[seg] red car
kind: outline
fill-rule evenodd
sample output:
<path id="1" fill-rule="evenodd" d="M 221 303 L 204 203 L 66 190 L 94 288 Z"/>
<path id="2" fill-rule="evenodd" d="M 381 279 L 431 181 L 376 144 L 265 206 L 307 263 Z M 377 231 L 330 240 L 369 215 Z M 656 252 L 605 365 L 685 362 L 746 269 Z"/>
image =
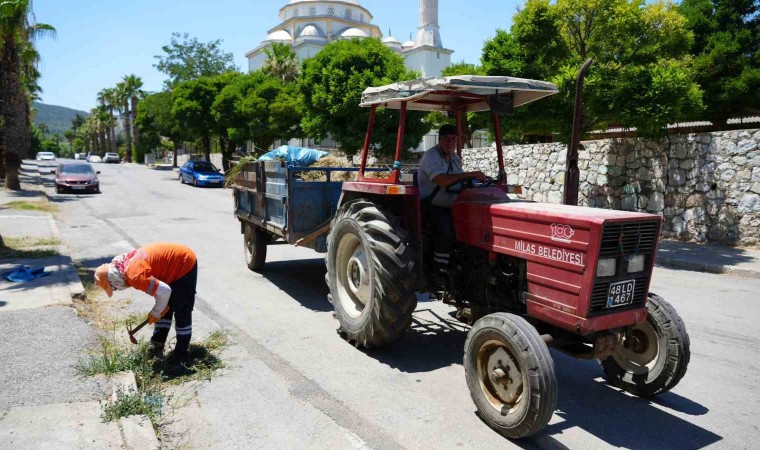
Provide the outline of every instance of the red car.
<path id="1" fill-rule="evenodd" d="M 100 171 L 95 171 L 91 163 L 81 162 L 75 163 L 67 163 L 59 164 L 56 170 L 55 186 L 57 194 L 65 191 L 78 192 L 87 192 L 100 193 L 98 174 L 100 174 Z"/>

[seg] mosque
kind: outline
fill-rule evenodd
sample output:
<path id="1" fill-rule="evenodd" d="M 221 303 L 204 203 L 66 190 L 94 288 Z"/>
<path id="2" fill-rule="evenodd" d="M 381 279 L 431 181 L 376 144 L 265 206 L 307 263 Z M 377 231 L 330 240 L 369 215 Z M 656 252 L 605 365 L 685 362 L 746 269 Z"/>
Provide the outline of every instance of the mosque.
<path id="1" fill-rule="evenodd" d="M 356 0 L 292 0 L 279 11 L 280 24 L 270 30 L 266 39 L 257 47 L 246 54 L 250 71 L 255 71 L 262 67 L 266 59 L 265 50 L 275 42 L 288 43 L 301 61 L 314 56 L 325 46 L 335 40 L 359 38 L 381 38 L 383 44 L 403 57 L 407 68 L 421 72 L 423 77 L 431 77 L 440 76 L 442 71 L 450 65 L 452 50 L 443 47 L 438 24 L 438 0 L 420 0 L 420 21 L 415 39 L 402 43 L 390 35 L 384 38 L 379 27 L 372 22 L 373 15 Z"/>

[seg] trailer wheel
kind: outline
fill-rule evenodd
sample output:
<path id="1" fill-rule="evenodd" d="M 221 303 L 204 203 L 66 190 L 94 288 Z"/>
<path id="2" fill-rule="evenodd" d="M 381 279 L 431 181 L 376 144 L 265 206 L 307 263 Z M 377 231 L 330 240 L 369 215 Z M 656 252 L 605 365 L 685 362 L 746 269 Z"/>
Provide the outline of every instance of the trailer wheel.
<path id="1" fill-rule="evenodd" d="M 246 263 L 249 269 L 253 271 L 260 271 L 264 267 L 266 258 L 267 248 L 269 241 L 269 235 L 261 228 L 250 224 L 246 224 L 244 234 L 244 252 Z"/>
<path id="2" fill-rule="evenodd" d="M 615 352 L 601 362 L 608 383 L 638 396 L 649 397 L 669 390 L 676 386 L 686 372 L 690 357 L 690 343 L 688 334 L 684 323 L 673 307 L 661 297 L 649 292 L 647 321 L 634 327 L 629 334 L 625 336 Z"/>
<path id="3" fill-rule="evenodd" d="M 416 297 L 414 291 L 414 251 L 406 243 L 407 233 L 401 226 L 398 218 L 367 200 L 356 200 L 342 206 L 333 220 L 327 242 L 328 248 L 326 258 L 327 271 L 326 278 L 330 291 L 328 298 L 335 308 L 335 316 L 340 321 L 339 333 L 351 343 L 358 347 L 377 348 L 387 346 L 399 340 L 411 324 L 413 311 L 416 306 Z"/>
<path id="4" fill-rule="evenodd" d="M 492 428 L 504 436 L 514 439 L 523 438 L 536 433 L 545 427 L 556 409 L 558 387 L 552 358 L 547 346 L 534 327 L 521 317 L 506 313 L 494 313 L 479 319 L 468 333 L 465 345 L 464 366 L 468 388 L 481 418 Z"/>

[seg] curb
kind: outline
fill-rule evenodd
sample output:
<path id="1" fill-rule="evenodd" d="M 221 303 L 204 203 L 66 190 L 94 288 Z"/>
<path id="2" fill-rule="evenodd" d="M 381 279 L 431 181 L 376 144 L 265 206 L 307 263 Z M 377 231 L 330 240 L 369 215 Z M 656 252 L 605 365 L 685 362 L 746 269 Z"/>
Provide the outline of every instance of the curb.
<path id="1" fill-rule="evenodd" d="M 58 245 L 58 265 L 65 276 L 70 294 L 71 300 L 78 299 L 83 300 L 85 297 L 85 289 L 81 280 L 77 272 L 72 259 L 68 251 L 67 245 Z M 57 239 L 62 241 L 60 231 L 51 213 L 48 216 L 49 225 L 53 235 Z M 50 200 L 46 192 L 45 196 Z"/>
<path id="2" fill-rule="evenodd" d="M 85 295 L 85 288 L 77 272 L 67 246 L 60 245 L 56 247 L 59 254 L 57 258 L 57 264 L 66 279 L 71 300 L 80 299 L 84 299 Z M 54 238 L 62 242 L 62 236 L 52 213 L 48 213 L 47 216 L 49 227 Z M 45 189 L 44 185 L 40 185 L 40 189 L 33 189 L 39 192 L 46 198 L 49 203 L 52 203 L 52 199 Z M 37 176 L 41 177 L 40 167 L 37 161 L 26 163 L 37 167 Z"/>
<path id="3" fill-rule="evenodd" d="M 675 258 L 657 256 L 655 262 L 655 266 L 703 272 L 717 274 L 724 274 L 755 279 L 760 279 L 760 271 L 739 268 L 735 266 L 715 264 L 703 263 Z"/>
<path id="4" fill-rule="evenodd" d="M 135 415 L 131 416 L 120 418 L 119 425 L 123 441 L 127 449 L 147 449 L 151 450 L 160 448 L 160 443 L 152 424 L 146 416 L 142 415 Z M 129 394 L 138 392 L 135 377 L 133 371 L 115 373 L 112 378 L 112 389 L 111 402 L 116 402 L 119 395 L 125 393 Z"/>

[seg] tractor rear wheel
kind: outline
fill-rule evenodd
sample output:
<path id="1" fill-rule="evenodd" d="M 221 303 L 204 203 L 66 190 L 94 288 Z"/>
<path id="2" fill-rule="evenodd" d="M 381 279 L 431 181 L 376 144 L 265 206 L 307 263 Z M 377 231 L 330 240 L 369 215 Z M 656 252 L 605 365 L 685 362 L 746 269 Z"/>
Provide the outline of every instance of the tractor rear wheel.
<path id="1" fill-rule="evenodd" d="M 506 437 L 516 439 L 530 436 L 544 428 L 551 418 L 557 406 L 558 386 L 552 358 L 547 346 L 533 326 L 520 316 L 506 313 L 494 313 L 479 319 L 468 333 L 465 345 L 464 366 L 468 388 L 481 418 L 493 429 Z"/>
<path id="2" fill-rule="evenodd" d="M 269 242 L 269 234 L 261 228 L 250 224 L 246 224 L 244 234 L 244 252 L 246 263 L 249 269 L 253 271 L 260 271 L 265 265 L 267 250 L 267 246 Z"/>
<path id="3" fill-rule="evenodd" d="M 325 278 L 330 290 L 328 297 L 335 309 L 335 315 L 340 323 L 339 332 L 346 340 L 358 347 L 378 348 L 390 345 L 402 338 L 412 321 L 412 313 L 417 305 L 414 289 L 414 252 L 407 242 L 407 232 L 401 227 L 399 218 L 367 200 L 361 199 L 347 203 L 340 208 L 332 222 L 327 241 L 328 248 L 326 257 L 327 273 Z"/>
<path id="4" fill-rule="evenodd" d="M 601 362 L 608 383 L 638 396 L 645 397 L 653 396 L 671 389 L 676 386 L 686 372 L 690 357 L 690 341 L 683 321 L 673 307 L 660 296 L 650 292 L 647 305 L 648 309 L 647 321 L 637 325 L 625 336 L 615 352 Z"/>

